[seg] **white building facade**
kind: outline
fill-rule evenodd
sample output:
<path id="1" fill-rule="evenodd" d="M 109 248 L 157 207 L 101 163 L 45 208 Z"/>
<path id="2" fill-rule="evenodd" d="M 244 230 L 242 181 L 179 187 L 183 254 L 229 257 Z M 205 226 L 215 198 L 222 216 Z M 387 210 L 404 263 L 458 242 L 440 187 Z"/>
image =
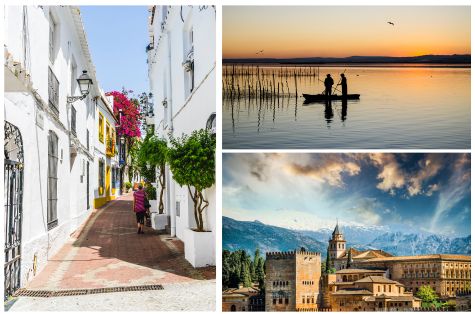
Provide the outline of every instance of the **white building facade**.
<path id="1" fill-rule="evenodd" d="M 106 96 L 102 90 L 97 91 L 100 96 L 94 98 L 95 108 L 94 147 L 94 176 L 95 180 L 92 184 L 94 188 L 94 207 L 98 208 L 119 196 L 120 189 L 119 182 L 119 165 L 118 146 L 115 126 L 117 121 L 113 113 L 113 96 Z"/>
<path id="2" fill-rule="evenodd" d="M 149 27 L 150 43 L 147 48 L 148 56 L 150 91 L 153 95 L 155 134 L 168 140 L 169 136 L 180 137 L 184 134 L 191 134 L 194 130 L 206 128 L 208 122 L 215 118 L 216 104 L 216 60 L 215 56 L 216 22 L 216 10 L 214 6 L 150 6 Z M 172 236 L 178 236 L 185 244 L 185 257 L 196 267 L 215 264 L 216 215 L 216 191 L 215 186 L 205 191 L 205 196 L 210 203 L 208 208 L 203 212 L 206 230 L 210 231 L 209 235 L 192 236 L 189 230 L 196 227 L 193 212 L 193 203 L 186 186 L 181 187 L 173 181 L 171 171 L 166 172 L 165 209 L 170 218 L 170 231 Z M 200 255 L 192 252 L 211 252 Z"/>
<path id="3" fill-rule="evenodd" d="M 98 87 L 79 8 L 70 6 L 5 6 L 4 87 L 5 151 L 5 228 L 6 244 L 5 285 L 6 293 L 23 286 L 39 272 L 79 226 L 87 219 L 93 208 L 94 194 L 92 183 L 97 177 L 94 173 L 94 144 L 96 130 L 95 111 Z M 87 72 L 93 83 L 89 94 L 83 99 L 68 103 L 68 97 L 81 95 L 77 80 L 83 71 Z"/>

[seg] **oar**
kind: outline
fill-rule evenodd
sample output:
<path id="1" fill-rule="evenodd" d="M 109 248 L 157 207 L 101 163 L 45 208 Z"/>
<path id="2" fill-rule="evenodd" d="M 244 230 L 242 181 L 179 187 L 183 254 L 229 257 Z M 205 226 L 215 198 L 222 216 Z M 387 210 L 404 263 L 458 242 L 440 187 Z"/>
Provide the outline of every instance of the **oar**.
<path id="1" fill-rule="evenodd" d="M 340 91 L 335 85 L 335 89 L 341 93 L 342 93 L 341 89 Z M 317 80 L 322 81 L 320 82 L 324 83 L 324 81 L 320 79 Z M 321 93 L 324 94 L 325 90 Z"/>
<path id="2" fill-rule="evenodd" d="M 334 94 L 335 92 L 336 89 L 337 91 L 337 87 L 336 86 L 338 86 L 341 82 L 341 77 L 340 75 L 340 79 L 337 85 L 335 86 L 333 92 L 331 93 Z M 344 75 L 346 71 L 346 68 L 343 73 Z M 340 92 L 342 93 L 341 90 Z"/>

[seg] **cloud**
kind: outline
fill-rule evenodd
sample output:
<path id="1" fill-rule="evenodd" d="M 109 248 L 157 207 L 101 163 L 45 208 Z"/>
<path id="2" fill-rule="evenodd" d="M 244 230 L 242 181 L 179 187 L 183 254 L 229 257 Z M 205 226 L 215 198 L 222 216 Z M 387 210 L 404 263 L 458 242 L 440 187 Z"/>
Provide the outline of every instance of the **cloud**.
<path id="1" fill-rule="evenodd" d="M 440 189 L 440 185 L 438 184 L 432 184 L 430 185 L 429 185 L 427 190 L 425 194 L 428 196 L 432 196 L 434 192 L 438 191 Z"/>
<path id="2" fill-rule="evenodd" d="M 409 196 L 414 196 L 423 193 L 423 184 L 438 174 L 443 165 L 443 154 L 432 154 L 428 155 L 418 163 L 420 169 L 414 174 L 410 176 L 409 181 L 409 185 L 407 189 Z M 427 195 L 431 196 L 434 190 L 434 185 L 431 186 L 433 190 L 429 190 Z M 435 188 L 437 188 L 436 184 Z"/>
<path id="3" fill-rule="evenodd" d="M 441 228 L 439 225 L 441 218 L 452 210 L 461 200 L 470 195 L 471 182 L 470 181 L 470 158 L 469 154 L 464 154 L 460 155 L 455 155 L 457 160 L 453 161 L 453 168 L 447 183 L 440 190 L 437 203 L 433 217 L 430 225 L 430 229 L 435 232 Z"/>
<path id="4" fill-rule="evenodd" d="M 284 169 L 288 172 L 294 175 L 305 176 L 317 181 L 326 183 L 332 186 L 342 187 L 344 186 L 343 175 L 355 176 L 360 173 L 361 168 L 357 163 L 344 157 L 344 155 L 338 154 L 322 154 L 320 155 L 315 155 L 307 160 L 298 162 L 292 161 L 287 164 Z"/>
<path id="5" fill-rule="evenodd" d="M 348 210 L 357 217 L 359 217 L 359 220 L 363 221 L 367 224 L 378 225 L 381 223 L 382 219 L 381 215 L 378 213 L 382 211 L 383 206 L 381 202 L 374 198 L 363 198 L 356 202 L 355 206 Z"/>
<path id="6" fill-rule="evenodd" d="M 367 155 L 371 162 L 380 169 L 380 171 L 377 178 L 381 180 L 377 185 L 378 189 L 388 192 L 392 195 L 396 195 L 394 189 L 398 189 L 404 186 L 406 182 L 404 174 L 396 160 L 395 156 L 393 154 L 383 153 L 375 153 Z"/>

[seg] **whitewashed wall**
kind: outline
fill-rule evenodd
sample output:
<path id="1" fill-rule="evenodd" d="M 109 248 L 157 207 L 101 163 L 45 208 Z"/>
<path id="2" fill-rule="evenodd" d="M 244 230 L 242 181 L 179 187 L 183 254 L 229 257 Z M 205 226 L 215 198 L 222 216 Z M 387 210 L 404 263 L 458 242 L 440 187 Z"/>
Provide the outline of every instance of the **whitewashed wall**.
<path id="1" fill-rule="evenodd" d="M 205 128 L 209 116 L 216 111 L 216 82 L 215 65 L 216 15 L 215 9 L 211 6 L 205 7 L 191 6 L 156 6 L 154 20 L 149 30 L 154 38 L 153 49 L 148 52 L 150 90 L 153 94 L 156 133 L 167 139 L 170 131 L 175 137 L 179 137 L 183 134 L 189 134 L 194 130 Z M 180 202 L 180 213 L 176 217 L 176 236 L 184 241 L 184 230 L 196 227 L 193 214 L 193 205 L 186 187 L 181 187 L 171 180 L 172 176 L 168 171 L 167 176 L 167 213 L 174 215 L 171 206 L 175 207 L 176 202 Z M 186 91 L 187 79 L 182 63 L 186 60 L 186 53 L 188 49 L 188 31 L 193 28 L 194 64 L 194 90 L 190 93 Z M 212 232 L 214 241 L 216 237 L 216 209 L 215 186 L 205 192 L 210 203 L 204 215 L 206 229 Z M 168 100 L 166 109 L 162 104 L 164 99 Z"/>
<path id="2" fill-rule="evenodd" d="M 71 65 L 72 59 L 77 64 L 76 78 L 85 69 L 95 81 L 94 69 L 87 48 L 79 14 L 76 8 L 55 6 L 29 6 L 25 8 L 20 6 L 5 6 L 5 49 L 13 61 L 20 62 L 23 68 L 30 74 L 32 86 L 20 92 L 12 90 L 14 80 L 5 80 L 5 105 L 4 110 L 5 120 L 17 126 L 22 134 L 25 159 L 24 164 L 24 179 L 22 239 L 22 287 L 33 278 L 33 259 L 37 257 L 37 274 L 45 265 L 47 260 L 51 258 L 92 211 L 93 191 L 90 187 L 89 202 L 91 209 L 87 209 L 87 199 L 86 170 L 82 167 L 83 160 L 90 162 L 90 181 L 94 183 L 93 160 L 94 113 L 93 92 L 86 99 L 73 103 L 76 110 L 76 130 L 80 149 L 74 159 L 70 156 L 70 110 L 65 98 L 71 95 Z M 59 158 L 58 169 L 58 201 L 57 206 L 58 226 L 48 231 L 47 226 L 47 205 L 48 133 L 51 129 L 58 137 Z M 59 82 L 59 114 L 57 118 L 51 113 L 48 104 L 49 29 L 49 13 L 54 15 L 57 24 L 56 59 L 52 68 Z M 86 147 L 86 129 L 90 132 L 90 148 L 88 154 Z M 76 85 L 73 95 L 80 95 L 79 89 Z M 37 97 L 33 97 L 33 90 L 37 90 Z M 5 72 L 11 71 L 5 67 Z M 28 31 L 23 31 L 24 26 Z"/>

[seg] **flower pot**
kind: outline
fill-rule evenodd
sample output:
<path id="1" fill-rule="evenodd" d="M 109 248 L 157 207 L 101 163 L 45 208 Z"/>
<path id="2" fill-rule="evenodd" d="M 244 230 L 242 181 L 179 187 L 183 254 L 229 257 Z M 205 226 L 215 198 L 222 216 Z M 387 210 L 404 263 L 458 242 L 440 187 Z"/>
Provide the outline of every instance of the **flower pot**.
<path id="1" fill-rule="evenodd" d="M 168 223 L 168 215 L 166 214 L 159 214 L 155 212 L 152 212 L 151 214 L 151 218 L 152 228 L 156 230 L 164 230 L 166 227 Z"/>
<path id="2" fill-rule="evenodd" d="M 211 265 L 215 265 L 215 246 L 213 245 L 214 241 L 212 232 L 197 232 L 190 229 L 185 229 L 184 236 L 185 258 L 190 262 L 193 267 L 202 267 Z"/>

